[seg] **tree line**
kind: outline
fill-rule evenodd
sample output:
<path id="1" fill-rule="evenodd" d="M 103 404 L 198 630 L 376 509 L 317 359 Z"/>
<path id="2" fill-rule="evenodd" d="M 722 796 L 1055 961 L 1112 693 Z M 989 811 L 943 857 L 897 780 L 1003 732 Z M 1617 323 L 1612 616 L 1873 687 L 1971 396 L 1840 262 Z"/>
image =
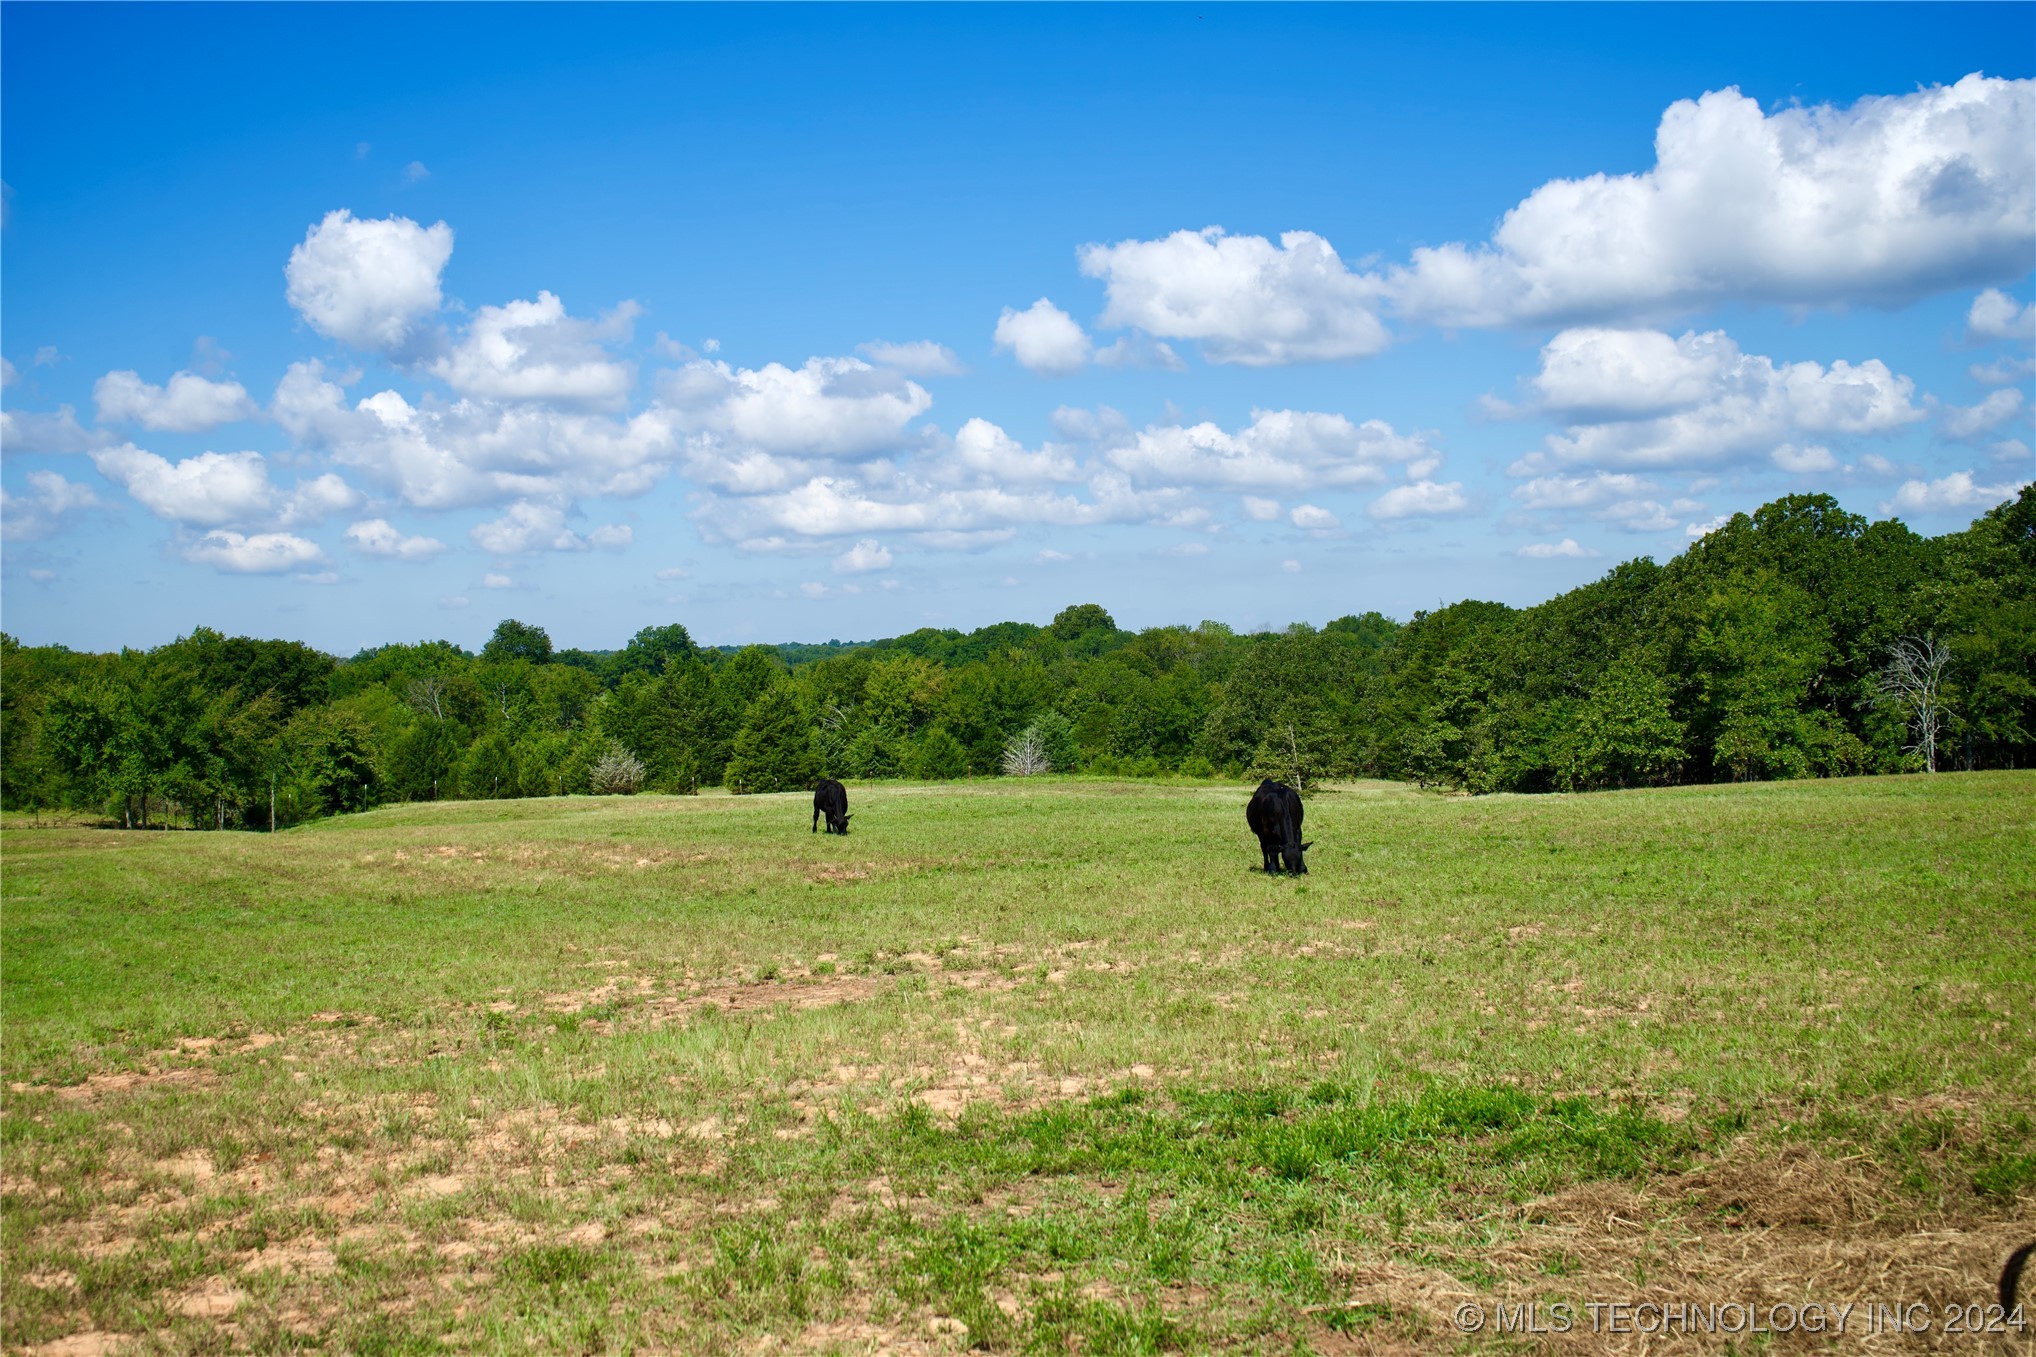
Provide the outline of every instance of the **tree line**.
<path id="1" fill-rule="evenodd" d="M 0 638 L 0 794 L 7 809 L 71 808 L 139 827 L 268 828 L 391 802 L 726 788 L 739 793 L 803 789 L 819 777 L 941 779 L 1067 772 L 1129 777 L 1380 777 L 1472 791 L 1574 791 L 1647 785 L 2027 765 L 2036 754 L 2036 489 L 1954 533 L 1925 539 L 1896 520 L 1869 523 L 1826 496 L 1791 496 L 1734 518 L 1664 565 L 1640 558 L 1534 608 L 1467 600 L 1399 623 L 1374 612 L 1246 635 L 1216 622 L 1125 631 L 1097 604 L 1067 607 L 1046 626 L 1008 621 L 967 633 L 932 628 L 869 643 L 705 648 L 679 623 L 646 628 L 614 652 L 556 650 L 542 628 L 505 620 L 478 654 L 444 641 L 379 646 L 342 660 L 293 641 L 228 637 L 204 628 L 156 649 L 94 655 Z"/>

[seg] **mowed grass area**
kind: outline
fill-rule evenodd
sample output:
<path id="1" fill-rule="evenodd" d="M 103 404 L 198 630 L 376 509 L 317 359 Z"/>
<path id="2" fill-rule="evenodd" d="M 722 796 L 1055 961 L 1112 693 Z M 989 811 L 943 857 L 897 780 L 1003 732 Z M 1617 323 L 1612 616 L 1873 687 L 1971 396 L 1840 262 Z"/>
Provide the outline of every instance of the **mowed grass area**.
<path id="1" fill-rule="evenodd" d="M 1265 879 L 1239 788 L 1052 780 L 850 789 L 853 836 L 810 835 L 808 797 L 574 799 L 399 806 L 272 836 L 6 827 L 0 982 L 5 1347 L 10 1351 L 929 1351 L 1719 1351 L 1724 1340 L 1579 1331 L 1530 1339 L 1455 1330 L 1463 1301 L 1984 1301 L 2004 1255 L 2036 1230 L 2036 774 L 2000 773 L 1471 801 L 1367 783 L 1309 796 L 1310 877 Z M 1936 1326 L 1926 1335 L 1760 1337 L 1736 1349 L 1873 1351 L 1966 1345 Z"/>

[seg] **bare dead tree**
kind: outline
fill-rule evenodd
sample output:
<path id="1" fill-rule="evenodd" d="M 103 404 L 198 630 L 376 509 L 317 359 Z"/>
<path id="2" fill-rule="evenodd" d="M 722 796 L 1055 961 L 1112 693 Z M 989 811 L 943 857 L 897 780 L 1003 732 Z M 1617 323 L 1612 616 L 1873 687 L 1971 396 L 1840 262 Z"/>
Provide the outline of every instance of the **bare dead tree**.
<path id="1" fill-rule="evenodd" d="M 1901 714 L 1907 729 L 1915 732 L 1915 742 L 1905 747 L 1905 751 L 1922 754 L 1927 772 L 1936 772 L 1937 742 L 1942 720 L 1941 680 L 1951 658 L 1950 648 L 1930 634 L 1920 638 L 1906 637 L 1897 639 L 1876 683 L 1878 699 Z"/>
<path id="2" fill-rule="evenodd" d="M 443 703 L 445 689 L 443 680 L 436 674 L 410 680 L 406 692 L 407 700 L 412 707 L 437 719 L 444 719 Z"/>
<path id="3" fill-rule="evenodd" d="M 1035 729 L 1029 728 L 1008 745 L 1004 751 L 1002 762 L 1004 772 L 1010 776 L 1028 776 L 1050 772 L 1052 768 L 1052 761 L 1043 739 Z"/>

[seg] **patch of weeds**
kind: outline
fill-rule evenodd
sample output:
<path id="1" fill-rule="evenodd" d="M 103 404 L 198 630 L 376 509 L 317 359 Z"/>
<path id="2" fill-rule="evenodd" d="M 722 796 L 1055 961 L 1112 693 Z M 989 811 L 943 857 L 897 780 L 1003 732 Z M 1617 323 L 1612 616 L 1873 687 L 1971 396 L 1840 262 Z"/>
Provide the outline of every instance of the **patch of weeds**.
<path id="1" fill-rule="evenodd" d="M 753 1220 L 722 1226 L 713 1231 L 713 1261 L 696 1275 L 692 1283 L 726 1319 L 749 1324 L 786 1320 L 805 1322 L 813 1312 L 806 1243 L 776 1221 Z"/>
<path id="2" fill-rule="evenodd" d="M 434 1335 L 413 1332 L 400 1328 L 392 1315 L 370 1314 L 349 1323 L 340 1330 L 338 1346 L 343 1350 L 364 1357 L 408 1357 L 412 1354 L 440 1353 L 447 1351 L 443 1343 Z"/>
<path id="3" fill-rule="evenodd" d="M 2009 1201 L 2036 1185 L 2036 1153 L 2003 1154 L 1982 1165 L 1973 1174 L 1973 1189 L 1978 1195 Z"/>
<path id="4" fill-rule="evenodd" d="M 535 1290 L 554 1291 L 585 1286 L 600 1276 L 602 1259 L 590 1249 L 570 1244 L 549 1244 L 529 1247 L 505 1257 L 500 1274 L 506 1282 Z"/>
<path id="5" fill-rule="evenodd" d="M 559 1032 L 569 1034 L 579 1032 L 582 1022 L 581 1014 L 571 1013 L 556 1013 L 549 1016 L 550 1024 Z"/>
<path id="6" fill-rule="evenodd" d="M 833 975 L 837 972 L 836 963 L 829 961 L 816 963 L 811 969 L 811 974 L 817 977 Z"/>
<path id="7" fill-rule="evenodd" d="M 925 1303 L 966 1325 L 972 1347 L 997 1346 L 1010 1322 L 989 1296 L 987 1288 L 1009 1273 L 1014 1254 L 1013 1245 L 1001 1223 L 950 1216 L 930 1234 L 917 1240 L 906 1256 L 899 1293 L 909 1303 Z"/>
<path id="8" fill-rule="evenodd" d="M 764 982 L 774 981 L 780 978 L 781 968 L 776 962 L 764 965 L 758 972 L 758 980 Z"/>
<path id="9" fill-rule="evenodd" d="M 1336 1332 L 1349 1332 L 1363 1329 L 1377 1323 L 1388 1322 L 1393 1318 L 1393 1309 L 1388 1302 L 1369 1302 L 1332 1308 L 1323 1315 L 1326 1326 Z"/>
<path id="10" fill-rule="evenodd" d="M 1026 1346 L 1029 1351 L 1076 1351 L 1116 1357 L 1186 1351 L 1202 1346 L 1193 1330 L 1173 1318 L 1155 1304 L 1133 1309 L 1083 1297 L 1068 1287 L 1041 1299 L 1033 1314 Z"/>

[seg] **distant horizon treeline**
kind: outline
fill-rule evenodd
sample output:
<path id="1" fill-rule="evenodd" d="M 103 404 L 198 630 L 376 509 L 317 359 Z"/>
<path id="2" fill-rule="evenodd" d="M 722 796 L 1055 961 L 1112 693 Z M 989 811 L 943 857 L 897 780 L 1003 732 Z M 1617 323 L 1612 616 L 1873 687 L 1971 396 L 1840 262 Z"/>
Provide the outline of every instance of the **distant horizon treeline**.
<path id="1" fill-rule="evenodd" d="M 1130 777 L 1379 777 L 1473 791 L 1556 791 L 1949 768 L 2019 767 L 2036 761 L 2036 487 L 1957 532 L 1924 539 L 1896 520 L 1870 523 L 1821 495 L 1787 497 L 1732 519 L 1663 566 L 1642 557 L 1534 608 L 1467 600 L 1399 623 L 1373 612 L 1243 636 L 1216 622 L 1125 631 L 1096 603 L 1067 607 L 1046 626 L 1006 621 L 968 633 L 931 628 L 868 643 L 700 648 L 680 624 L 647 627 L 614 652 L 556 651 L 542 628 L 505 620 L 477 655 L 445 641 L 380 646 L 342 660 L 296 642 L 227 637 L 206 628 L 152 650 L 90 655 L 0 636 L 0 801 L 9 809 L 69 808 L 136 825 L 268 828 L 391 802 L 644 791 L 803 789 L 819 777 L 947 779 L 1058 771 Z"/>

